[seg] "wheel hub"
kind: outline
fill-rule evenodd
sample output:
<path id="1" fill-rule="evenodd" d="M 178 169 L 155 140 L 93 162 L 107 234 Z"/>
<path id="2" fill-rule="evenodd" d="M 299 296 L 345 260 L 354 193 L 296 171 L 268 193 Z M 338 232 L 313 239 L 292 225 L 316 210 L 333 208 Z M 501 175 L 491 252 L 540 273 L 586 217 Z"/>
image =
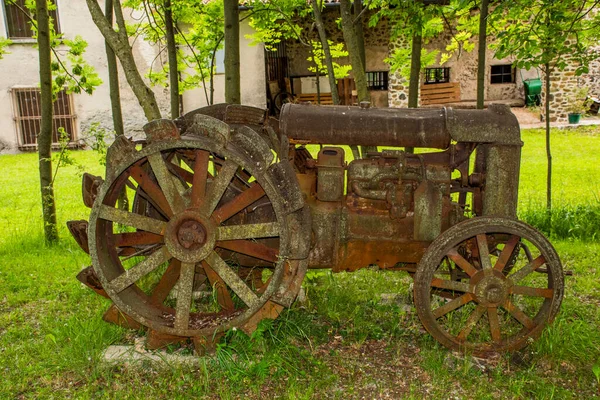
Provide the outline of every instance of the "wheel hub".
<path id="1" fill-rule="evenodd" d="M 474 293 L 476 302 L 488 307 L 495 307 L 504 303 L 509 296 L 511 283 L 509 281 L 500 271 L 492 270 L 484 270 L 479 272 L 472 278 L 471 283 L 474 287 L 473 293 Z"/>
<path id="2" fill-rule="evenodd" d="M 213 249 L 216 241 L 216 228 L 210 219 L 204 217 L 197 212 L 188 210 L 176 215 L 168 222 L 165 234 L 165 243 L 168 250 L 172 256 L 183 262 L 192 263 L 196 263 L 201 261 L 207 257 Z"/>
<path id="3" fill-rule="evenodd" d="M 186 249 L 194 250 L 202 246 L 206 241 L 207 233 L 203 225 L 197 221 L 193 219 L 189 219 L 182 222 L 178 229 L 177 236 L 179 244 Z"/>

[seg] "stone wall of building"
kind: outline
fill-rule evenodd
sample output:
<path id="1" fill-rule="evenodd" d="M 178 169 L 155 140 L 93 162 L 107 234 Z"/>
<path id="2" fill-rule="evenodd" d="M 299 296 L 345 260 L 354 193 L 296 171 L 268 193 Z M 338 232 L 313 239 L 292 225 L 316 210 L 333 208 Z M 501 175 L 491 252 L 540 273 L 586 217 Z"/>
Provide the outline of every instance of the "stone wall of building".
<path id="1" fill-rule="evenodd" d="M 408 96 L 409 82 L 399 71 L 393 72 L 390 71 L 389 75 L 388 90 L 388 101 L 389 107 L 408 107 Z M 397 49 L 407 47 L 409 44 L 405 39 L 401 38 L 394 41 L 390 40 L 389 43 L 389 54 L 392 54 Z"/>
<path id="2" fill-rule="evenodd" d="M 570 103 L 578 90 L 581 87 L 578 82 L 578 77 L 574 74 L 578 66 L 574 63 L 570 63 L 563 71 L 555 70 L 550 73 L 550 122 L 566 122 L 568 119 L 568 108 Z M 545 75 L 543 72 L 542 77 L 542 95 L 541 116 L 545 119 L 545 102 L 546 94 Z"/>

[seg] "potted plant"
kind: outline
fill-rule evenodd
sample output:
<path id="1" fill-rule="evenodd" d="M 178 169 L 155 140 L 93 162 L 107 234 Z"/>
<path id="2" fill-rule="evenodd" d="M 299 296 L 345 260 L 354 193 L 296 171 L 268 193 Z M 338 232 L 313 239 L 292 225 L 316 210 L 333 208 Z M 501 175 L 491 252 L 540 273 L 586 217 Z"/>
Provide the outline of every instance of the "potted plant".
<path id="1" fill-rule="evenodd" d="M 573 95 L 568 98 L 568 104 L 566 110 L 568 113 L 568 122 L 571 124 L 578 124 L 580 121 L 581 115 L 586 113 L 587 107 L 588 92 L 588 88 L 581 87 L 577 89 Z"/>

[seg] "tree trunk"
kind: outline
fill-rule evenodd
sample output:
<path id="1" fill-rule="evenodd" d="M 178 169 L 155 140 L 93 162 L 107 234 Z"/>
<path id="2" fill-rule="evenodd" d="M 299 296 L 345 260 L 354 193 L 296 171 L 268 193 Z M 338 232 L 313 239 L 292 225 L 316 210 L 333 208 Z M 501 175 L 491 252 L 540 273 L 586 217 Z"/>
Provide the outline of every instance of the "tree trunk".
<path id="1" fill-rule="evenodd" d="M 107 57 L 107 62 L 109 81 L 109 86 L 111 106 L 114 131 L 116 135 L 124 135 L 124 130 L 121 105 L 120 100 L 120 92 L 118 71 L 115 53 L 107 42 L 105 40 L 105 45 Z M 105 16 L 111 27 L 113 24 L 113 0 L 106 0 L 105 5 Z"/>
<path id="2" fill-rule="evenodd" d="M 321 12 L 321 6 L 317 0 L 311 0 L 312 6 L 314 13 L 316 26 L 318 31 L 324 54 L 325 62 L 327 69 L 329 82 L 331 89 L 332 100 L 334 105 L 338 105 L 340 103 L 336 80 L 333 65 L 330 48 L 328 42 L 324 25 Z"/>
<path id="3" fill-rule="evenodd" d="M 551 216 L 552 200 L 552 159 L 550 141 L 550 98 L 551 82 L 550 77 L 551 71 L 550 64 L 546 62 L 545 67 L 546 72 L 545 81 L 546 90 L 545 103 L 545 109 L 546 143 L 547 165 L 547 186 L 546 190 L 547 200 L 547 211 Z"/>
<path id="4" fill-rule="evenodd" d="M 421 27 L 420 22 L 415 34 L 413 35 L 412 42 L 411 64 L 409 84 L 408 108 L 418 108 L 419 86 L 421 67 L 422 35 L 420 31 Z"/>
<path id="5" fill-rule="evenodd" d="M 225 77 L 225 102 L 232 104 L 241 104 L 240 73 L 239 34 L 239 4 L 238 0 L 224 0 L 225 43 L 224 46 L 225 53 L 224 57 Z"/>
<path id="6" fill-rule="evenodd" d="M 102 12 L 97 0 L 86 0 L 92 19 L 119 60 L 122 66 L 127 81 L 143 110 L 145 115 L 148 120 L 161 119 L 161 114 L 155 96 L 152 90 L 147 86 L 140 73 L 135 62 L 126 29 L 120 1 L 114 0 L 114 8 L 119 32 L 115 31 Z"/>
<path id="7" fill-rule="evenodd" d="M 355 22 L 354 20 L 356 34 L 359 48 L 359 54 L 362 62 L 363 68 L 366 72 L 366 59 L 364 38 L 363 21 L 363 7 L 362 0 L 354 0 L 354 8 Z"/>
<path id="8" fill-rule="evenodd" d="M 478 59 L 477 82 L 477 109 L 484 109 L 485 78 L 486 62 L 487 38 L 487 26 L 488 6 L 489 0 L 481 0 L 480 13 L 479 33 Z"/>
<path id="9" fill-rule="evenodd" d="M 370 95 L 368 90 L 366 76 L 360 56 L 360 49 L 351 13 L 351 6 L 349 0 L 339 0 L 341 14 L 343 35 L 350 57 L 351 64 L 357 91 L 358 99 L 359 103 L 365 101 L 370 102 Z"/>
<path id="10" fill-rule="evenodd" d="M 165 28 L 167 45 L 169 70 L 170 90 L 170 98 L 171 118 L 176 120 L 180 115 L 180 105 L 179 82 L 177 51 L 175 40 L 174 23 L 172 15 L 171 0 L 165 0 L 164 4 Z"/>
<path id="11" fill-rule="evenodd" d="M 57 242 L 58 238 L 56 216 L 56 208 L 52 180 L 52 171 L 51 154 L 53 115 L 51 57 L 49 18 L 46 0 L 36 0 L 37 26 L 38 30 L 37 35 L 39 58 L 41 97 L 41 126 L 37 141 L 39 156 L 39 169 L 45 241 L 49 244 Z"/>

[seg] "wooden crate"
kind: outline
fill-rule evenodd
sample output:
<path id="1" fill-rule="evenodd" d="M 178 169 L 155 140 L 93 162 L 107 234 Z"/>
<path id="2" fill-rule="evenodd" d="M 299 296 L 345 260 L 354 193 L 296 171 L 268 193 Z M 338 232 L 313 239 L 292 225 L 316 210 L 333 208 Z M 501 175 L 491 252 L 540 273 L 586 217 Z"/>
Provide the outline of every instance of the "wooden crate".
<path id="1" fill-rule="evenodd" d="M 443 83 L 422 85 L 420 89 L 420 97 L 421 105 L 441 104 L 457 102 L 460 102 L 460 85 L 457 81 L 452 83 Z"/>

